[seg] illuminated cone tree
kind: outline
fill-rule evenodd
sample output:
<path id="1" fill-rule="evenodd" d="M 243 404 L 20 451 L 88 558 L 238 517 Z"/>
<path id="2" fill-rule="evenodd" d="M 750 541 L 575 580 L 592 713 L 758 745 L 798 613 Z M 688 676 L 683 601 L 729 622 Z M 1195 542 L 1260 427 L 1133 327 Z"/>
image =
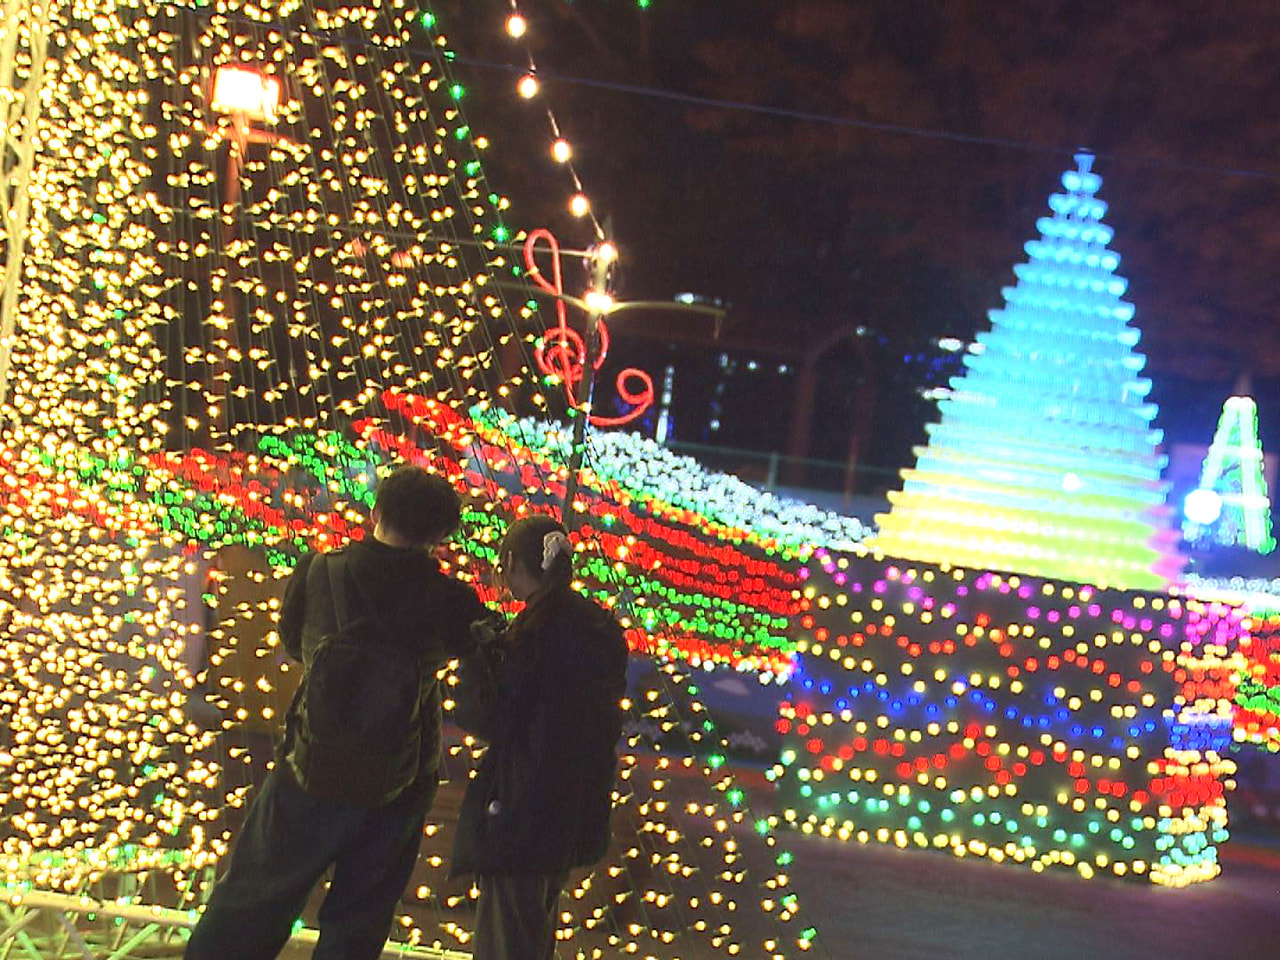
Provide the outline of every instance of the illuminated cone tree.
<path id="1" fill-rule="evenodd" d="M 1131 325 L 1135 307 L 1121 299 L 1128 283 L 1115 273 L 1120 257 L 1108 248 L 1114 232 L 1101 222 L 1107 205 L 1095 196 L 1102 179 L 1090 171 L 1093 156 L 1084 152 L 1076 157 L 1078 168 L 1062 175 L 1065 192 L 1050 197 L 1051 214 L 1037 221 L 1040 237 L 1025 244 L 1029 261 L 1015 266 L 1016 284 L 1004 290 L 1005 308 L 991 311 L 992 325 L 965 359 L 967 373 L 955 378 L 914 468 L 903 472 L 903 490 L 890 493 L 891 510 L 880 518 L 876 546 L 889 555 L 934 562 L 1030 573 L 1053 578 L 1131 588 L 1163 588 L 1180 567 L 1166 505 L 1167 488 L 1159 478 L 1167 459 L 1156 452 L 1163 435 L 1151 426 L 1158 407 L 1147 400 L 1151 381 L 1137 376 L 1146 359 L 1134 350 L 1140 333 Z"/>
<path id="2" fill-rule="evenodd" d="M 1238 395 L 1227 398 L 1208 454 L 1205 459 L 1198 488 L 1188 496 L 1183 531 L 1188 541 L 1200 546 L 1238 546 L 1261 553 L 1269 553 L 1275 546 L 1270 517 L 1271 507 L 1263 470 L 1263 453 L 1258 434 L 1257 407 L 1252 397 Z"/>
<path id="3" fill-rule="evenodd" d="M 282 584 L 299 556 L 363 536 L 377 474 L 407 460 L 444 474 L 467 499 L 464 530 L 440 556 L 490 601 L 494 543 L 513 518 L 563 501 L 567 468 L 470 415 L 518 404 L 541 415 L 563 410 L 533 368 L 531 346 L 545 327 L 530 300 L 506 295 L 516 275 L 509 203 L 487 183 L 480 158 L 491 142 L 467 121 L 447 39 L 430 10 L 398 0 L 347 3 L 227 0 L 169 7 L 147 0 L 92 0 L 79 4 L 10 4 L 29 16 L 0 18 L 0 116 L 17 148 L 0 157 L 0 208 L 18 181 L 26 221 L 0 215 L 0 250 L 18 278 L 0 299 L 0 449 L 0 956 L 171 955 L 221 869 L 297 681 L 276 635 Z M 798 907 L 768 820 L 755 818 L 719 751 L 726 743 L 695 698 L 699 687 L 676 658 L 785 673 L 797 574 L 766 558 L 777 542 L 597 481 L 579 490 L 591 507 L 572 523 L 584 590 L 617 610 L 638 650 L 672 651 L 629 700 L 629 748 L 618 779 L 615 853 L 595 873 L 576 879 L 561 911 L 560 955 L 699 956 L 690 949 L 779 957 L 812 947 L 813 929 L 788 931 Z M 400 955 L 439 958 L 471 941 L 473 889 L 447 878 L 447 824 L 433 819 L 394 927 Z M 477 742 L 452 742 L 444 771 L 456 801 L 480 752 Z M 697 802 L 672 803 L 674 773 Z"/>

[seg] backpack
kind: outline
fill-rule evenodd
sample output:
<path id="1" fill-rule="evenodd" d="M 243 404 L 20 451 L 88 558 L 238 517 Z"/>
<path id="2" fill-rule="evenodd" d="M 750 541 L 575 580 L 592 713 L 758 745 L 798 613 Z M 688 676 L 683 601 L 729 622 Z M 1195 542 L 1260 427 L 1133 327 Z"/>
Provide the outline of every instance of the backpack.
<path id="1" fill-rule="evenodd" d="M 326 569 L 332 608 L 332 631 L 322 633 L 316 643 L 303 645 L 304 673 L 291 713 L 287 760 L 302 790 L 320 799 L 372 807 L 390 803 L 417 779 L 421 748 L 424 705 L 435 676 L 412 650 L 387 638 L 385 628 L 374 615 L 352 618 L 345 585 L 349 578 L 346 557 L 340 552 L 317 557 L 308 573 L 307 590 L 322 586 L 325 578 L 314 568 L 321 563 Z"/>

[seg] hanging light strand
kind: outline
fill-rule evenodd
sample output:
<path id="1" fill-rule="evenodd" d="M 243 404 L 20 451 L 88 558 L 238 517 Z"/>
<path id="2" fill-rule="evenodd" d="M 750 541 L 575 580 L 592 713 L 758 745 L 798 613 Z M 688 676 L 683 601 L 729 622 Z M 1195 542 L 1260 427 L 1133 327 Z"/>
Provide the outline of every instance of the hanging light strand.
<path id="1" fill-rule="evenodd" d="M 541 87 L 538 67 L 527 39 L 529 22 L 522 12 L 518 0 L 508 0 L 511 11 L 505 23 L 506 34 L 513 40 L 521 43 L 527 68 L 517 82 L 517 91 L 523 99 L 530 100 L 541 98 L 551 134 L 550 153 L 556 162 L 566 167 L 573 185 L 573 193 L 569 201 L 569 211 L 576 218 L 589 219 L 597 239 L 603 241 L 606 237 L 603 227 L 597 218 L 580 175 L 573 161 L 573 151 L 571 143 L 564 135 L 562 128 Z"/>

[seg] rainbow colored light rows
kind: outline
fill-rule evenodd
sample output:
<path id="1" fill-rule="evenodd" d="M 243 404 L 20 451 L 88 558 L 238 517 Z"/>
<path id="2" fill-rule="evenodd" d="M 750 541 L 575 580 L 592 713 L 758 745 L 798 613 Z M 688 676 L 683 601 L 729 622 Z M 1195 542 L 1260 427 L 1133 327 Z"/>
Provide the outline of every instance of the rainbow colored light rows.
<path id="1" fill-rule="evenodd" d="M 1235 694 L 1235 736 L 1238 741 L 1258 745 L 1273 753 L 1280 752 L 1280 611 L 1252 614 L 1250 635 L 1241 639 L 1240 652 L 1243 662 Z"/>
<path id="2" fill-rule="evenodd" d="M 120 454 L 111 461 L 83 454 L 66 461 L 46 454 L 47 476 L 25 475 L 7 484 L 8 498 L 48 497 L 55 506 L 127 534 L 154 536 L 166 531 L 212 547 L 236 542 L 264 549 L 275 566 L 291 566 L 301 551 L 332 548 L 360 535 L 379 466 L 395 458 L 422 463 L 448 476 L 462 492 L 489 504 L 468 510 L 468 536 L 458 539 L 453 561 L 479 583 L 488 600 L 497 598 L 483 585 L 506 522 L 502 517 L 551 508 L 542 492 L 563 496 L 563 484 L 564 464 L 553 449 L 513 450 L 511 438 L 435 399 L 387 393 L 387 409 L 410 420 L 419 436 L 392 433 L 369 418 L 357 423 L 359 446 L 335 433 L 261 437 L 257 456 L 160 453 L 136 460 Z M 689 659 L 697 665 L 722 664 L 781 677 L 790 671 L 794 646 L 787 629 L 796 608 L 797 573 L 770 558 L 777 543 L 639 491 L 625 491 L 590 474 L 580 497 L 585 508 L 577 534 L 589 546 L 580 563 L 586 590 L 603 601 L 616 604 L 620 586 L 633 605 L 630 637 L 633 647 Z M 137 492 L 146 492 L 160 519 L 136 509 Z"/>
<path id="3" fill-rule="evenodd" d="M 1151 426 L 1158 407 L 1147 399 L 1152 381 L 1138 375 L 1146 359 L 1134 349 L 1141 333 L 1131 325 L 1135 307 L 1121 299 L 1128 283 L 1115 273 L 1121 258 L 1108 247 L 1114 232 L 1101 222 L 1108 206 L 1096 196 L 1102 179 L 1091 171 L 1092 154 L 1076 156 L 1078 168 L 1062 174 L 1063 191 L 1048 198 L 1052 214 L 1036 221 L 1040 237 L 1025 244 L 1028 261 L 1015 266 L 1016 284 L 1003 290 L 1005 308 L 989 311 L 992 323 L 965 357 L 966 374 L 954 378 L 939 405 L 941 421 L 928 426 L 929 445 L 917 449 L 917 466 L 903 472 L 903 489 L 890 492 L 891 510 L 880 517 L 875 546 L 887 554 L 929 562 L 988 566 L 1074 581 L 1140 589 L 1164 589 L 1182 567 L 1165 502 L 1168 486 L 1160 477 L 1168 458 L 1158 452 L 1163 433 Z"/>
<path id="4" fill-rule="evenodd" d="M 806 571 L 803 653 L 792 696 L 782 705 L 778 726 L 788 745 L 773 773 L 791 805 L 786 817 L 803 828 L 850 840 L 932 848 L 1046 869 L 1071 868 L 1086 878 L 1105 873 L 1178 886 L 1217 875 L 1216 845 L 1227 839 L 1225 798 L 1234 764 L 1223 755 L 1231 742 L 1235 659 L 1227 652 L 1248 635 L 1248 621 L 1227 605 L 1063 584 L 1037 577 L 998 574 L 891 560 L 864 552 L 838 556 L 821 550 Z"/>

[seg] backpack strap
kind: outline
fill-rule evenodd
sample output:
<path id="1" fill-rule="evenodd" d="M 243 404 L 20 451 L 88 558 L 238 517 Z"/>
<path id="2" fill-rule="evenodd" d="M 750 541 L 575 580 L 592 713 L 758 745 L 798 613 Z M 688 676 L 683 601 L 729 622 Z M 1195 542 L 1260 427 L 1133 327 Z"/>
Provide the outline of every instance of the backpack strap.
<path id="1" fill-rule="evenodd" d="M 356 594 L 358 619 L 366 619 L 372 621 L 384 635 L 387 629 L 382 618 L 372 612 L 373 607 L 362 593 L 358 583 L 349 573 L 347 555 L 342 550 L 322 555 L 328 577 L 332 610 L 335 617 L 335 632 L 341 633 L 352 624 L 349 586 Z M 422 657 L 415 656 L 419 661 Z"/>
<path id="2" fill-rule="evenodd" d="M 346 571 L 345 557 L 340 553 L 325 555 L 325 563 L 329 578 L 331 600 L 335 617 L 335 628 L 337 632 L 342 632 L 350 623 L 348 602 L 345 586 L 345 579 L 343 575 Z"/>

